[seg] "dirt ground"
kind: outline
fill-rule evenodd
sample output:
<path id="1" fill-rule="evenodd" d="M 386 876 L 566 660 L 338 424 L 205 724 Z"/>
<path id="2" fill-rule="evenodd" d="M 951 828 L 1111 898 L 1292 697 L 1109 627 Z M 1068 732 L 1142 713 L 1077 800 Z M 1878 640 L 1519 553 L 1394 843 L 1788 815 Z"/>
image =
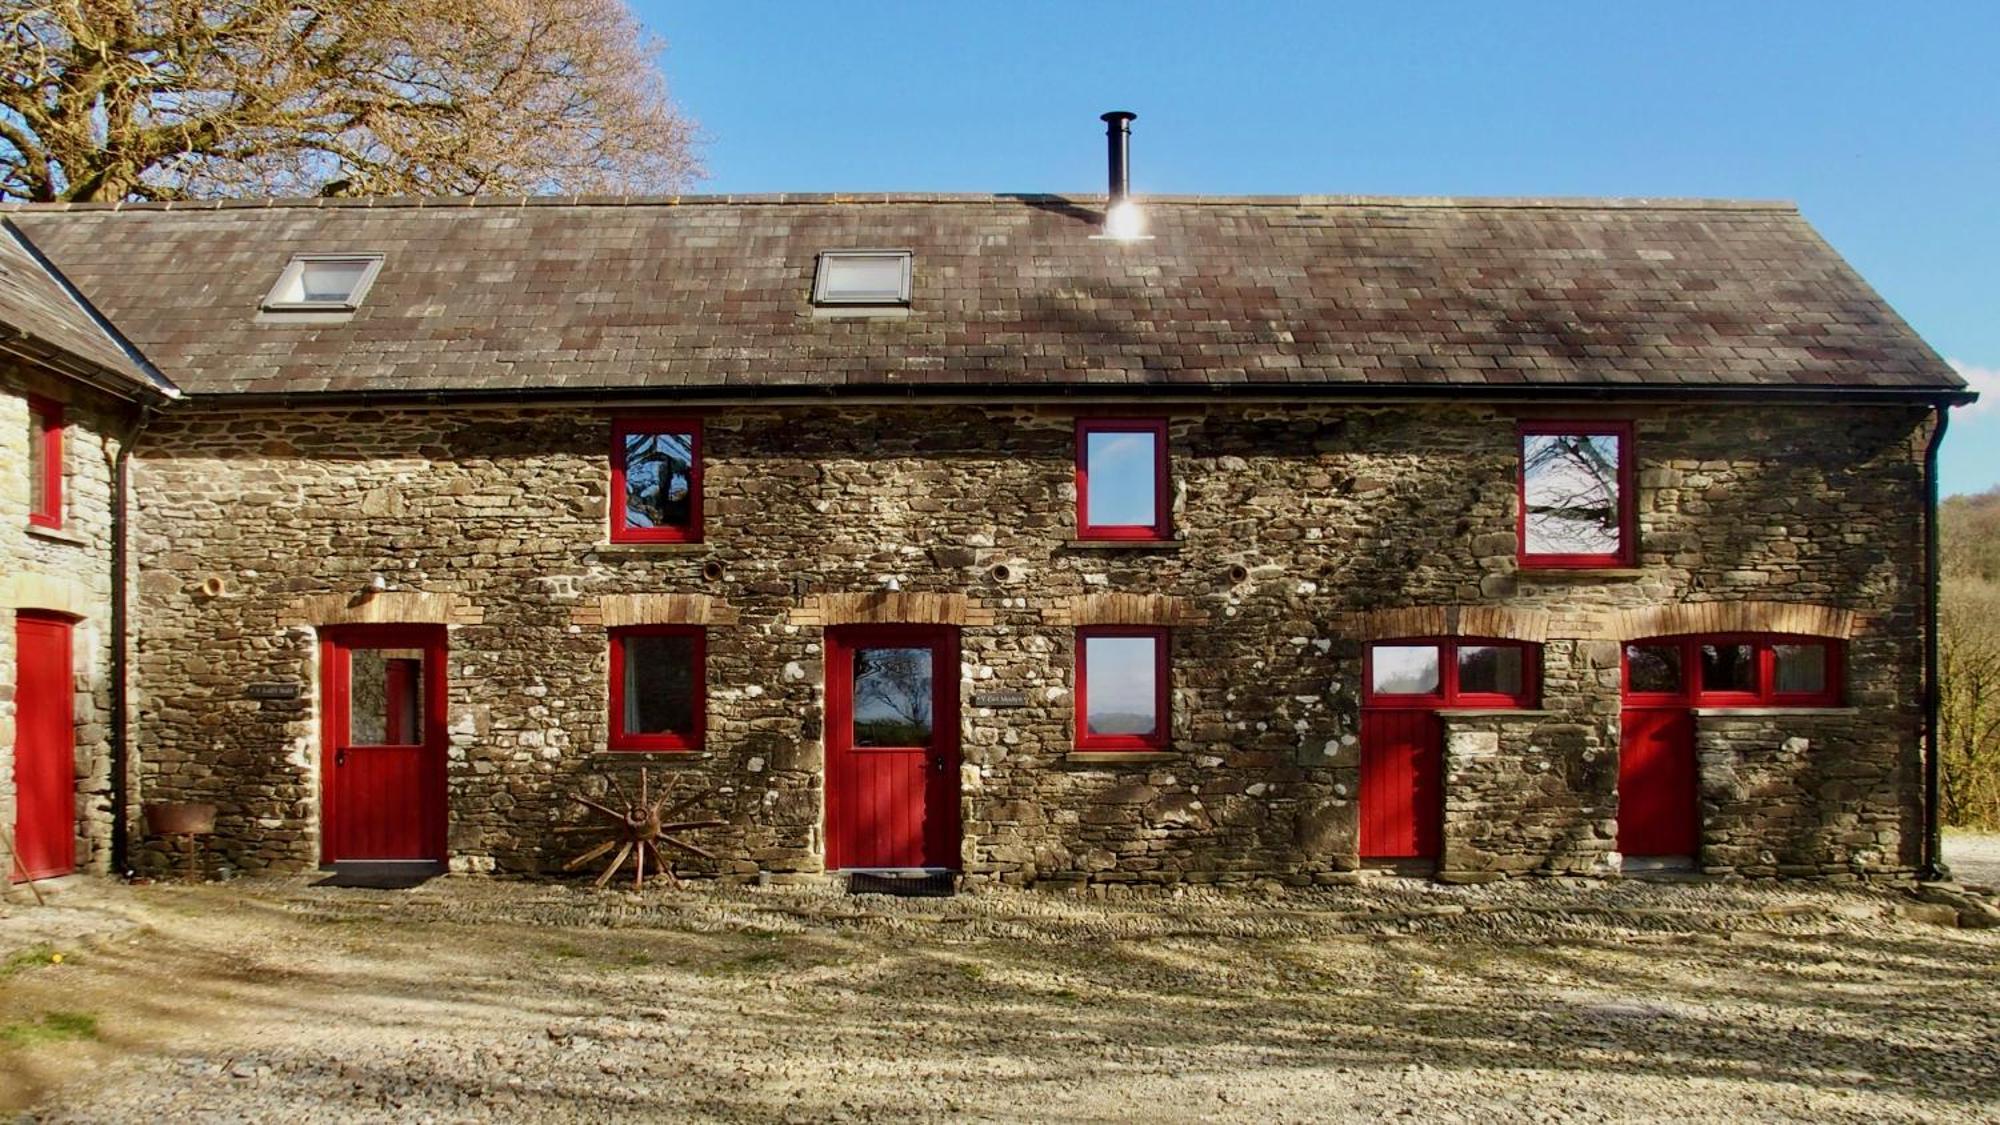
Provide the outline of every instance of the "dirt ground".
<path id="1" fill-rule="evenodd" d="M 2000 1121 L 2000 933 L 1925 924 L 1895 891 L 1740 885 L 1526 882 L 1463 889 L 1396 880 L 1307 896 L 1188 894 L 1087 899 L 1022 892 L 927 900 L 851 898 L 824 892 L 698 888 L 598 896 L 574 887 L 447 878 L 405 892 L 317 888 L 300 878 L 203 887 L 76 885 L 44 910 L 0 905 L 0 1108 L 48 1121 L 855 1120 L 958 1117 L 1010 1121 L 1206 1119 L 1272 1121 L 1404 1116 L 1423 1121 L 1751 1119 Z"/>

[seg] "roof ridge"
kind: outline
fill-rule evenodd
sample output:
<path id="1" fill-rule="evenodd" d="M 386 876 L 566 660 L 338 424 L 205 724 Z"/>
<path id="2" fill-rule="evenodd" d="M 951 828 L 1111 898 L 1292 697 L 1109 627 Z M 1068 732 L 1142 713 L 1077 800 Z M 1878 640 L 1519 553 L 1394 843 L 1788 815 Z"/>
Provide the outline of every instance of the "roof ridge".
<path id="1" fill-rule="evenodd" d="M 157 212 L 286 209 L 450 209 L 528 207 L 627 207 L 934 204 L 1104 205 L 1108 198 L 1102 194 L 1020 193 L 834 192 L 658 195 L 425 196 L 376 196 L 349 198 L 287 197 L 151 202 L 83 203 L 0 203 L 0 212 L 27 213 L 109 212 Z M 1309 194 L 1291 195 L 1201 195 L 1141 194 L 1139 200 L 1153 205 L 1396 208 L 1419 210 L 1581 210 L 1798 212 L 1794 201 L 1684 197 L 1490 197 Z"/>

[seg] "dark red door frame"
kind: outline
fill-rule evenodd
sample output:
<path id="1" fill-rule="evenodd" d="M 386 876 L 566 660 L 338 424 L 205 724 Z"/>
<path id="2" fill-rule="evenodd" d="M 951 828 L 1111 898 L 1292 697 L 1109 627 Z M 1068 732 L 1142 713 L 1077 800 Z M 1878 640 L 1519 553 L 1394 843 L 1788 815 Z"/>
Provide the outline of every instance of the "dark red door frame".
<path id="1" fill-rule="evenodd" d="M 830 626 L 826 631 L 825 822 L 827 870 L 913 868 L 956 870 L 961 866 L 959 640 L 956 627 L 921 625 Z M 854 747 L 853 742 L 853 658 L 855 650 L 881 647 L 929 648 L 932 662 L 932 738 L 930 747 Z"/>
<path id="2" fill-rule="evenodd" d="M 322 716 L 321 807 L 322 863 L 351 859 L 445 861 L 447 852 L 446 767 L 447 727 L 446 629 L 440 625 L 347 625 L 321 629 Z M 394 747 L 355 746 L 350 728 L 351 668 L 349 652 L 358 648 L 415 648 L 424 651 L 422 738 L 417 745 L 416 766 L 403 781 L 417 788 L 412 802 L 419 822 L 405 826 L 415 854 L 390 856 L 344 854 L 370 812 L 372 794 L 348 781 L 348 751 L 388 750 Z M 386 738 L 395 744 L 401 722 L 398 705 L 410 687 L 407 658 L 388 661 Z"/>

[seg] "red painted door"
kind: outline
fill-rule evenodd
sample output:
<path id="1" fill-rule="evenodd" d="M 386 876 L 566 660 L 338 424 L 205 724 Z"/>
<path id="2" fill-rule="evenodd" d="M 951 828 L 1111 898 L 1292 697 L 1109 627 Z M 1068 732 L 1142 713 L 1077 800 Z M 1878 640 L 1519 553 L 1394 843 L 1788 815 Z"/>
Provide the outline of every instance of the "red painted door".
<path id="1" fill-rule="evenodd" d="M 1440 849 L 1442 810 L 1442 725 L 1433 711 L 1417 709 L 1363 709 L 1361 730 L 1360 823 L 1360 855 L 1368 859 L 1436 858 Z"/>
<path id="2" fill-rule="evenodd" d="M 446 853 L 444 629 L 437 626 L 349 626 L 325 631 L 321 662 L 326 682 L 323 745 L 323 861 L 385 860 L 443 861 Z"/>
<path id="3" fill-rule="evenodd" d="M 867 626 L 832 629 L 828 632 L 826 759 L 826 832 L 828 869 L 956 869 L 960 868 L 959 716 L 959 673 L 956 629 L 921 626 Z"/>
<path id="4" fill-rule="evenodd" d="M 16 808 L 15 844 L 19 861 L 9 873 L 12 879 L 52 877 L 74 870 L 76 831 L 73 650 L 71 624 L 63 619 L 21 611 L 16 618 L 16 735 L 14 753 Z"/>
<path id="5" fill-rule="evenodd" d="M 1694 856 L 1698 850 L 1699 819 L 1692 711 L 1682 708 L 1625 708 L 1621 714 L 1621 733 L 1619 785 L 1618 850 L 1625 855 L 1637 857 Z"/>

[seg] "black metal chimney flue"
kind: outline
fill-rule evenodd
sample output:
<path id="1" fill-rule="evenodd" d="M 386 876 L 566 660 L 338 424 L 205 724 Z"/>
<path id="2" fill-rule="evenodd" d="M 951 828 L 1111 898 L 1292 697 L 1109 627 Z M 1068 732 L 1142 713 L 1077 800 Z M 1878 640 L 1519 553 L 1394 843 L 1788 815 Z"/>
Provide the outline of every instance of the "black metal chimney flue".
<path id="1" fill-rule="evenodd" d="M 1138 115 L 1127 111 L 1112 111 L 1100 115 L 1107 127 L 1108 181 L 1109 205 L 1114 206 L 1126 200 L 1129 195 L 1129 158 L 1130 124 Z"/>

